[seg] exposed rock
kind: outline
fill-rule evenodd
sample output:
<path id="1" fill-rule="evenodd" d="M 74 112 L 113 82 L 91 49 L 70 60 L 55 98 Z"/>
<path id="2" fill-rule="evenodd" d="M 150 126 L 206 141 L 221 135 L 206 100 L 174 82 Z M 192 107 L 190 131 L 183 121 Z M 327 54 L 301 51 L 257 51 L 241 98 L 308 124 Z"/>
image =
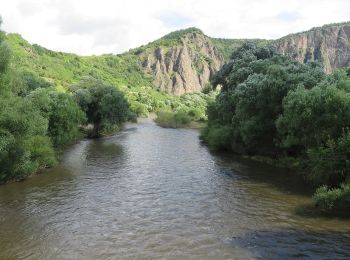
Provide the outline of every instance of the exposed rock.
<path id="1" fill-rule="evenodd" d="M 202 90 L 206 85 L 211 77 L 225 62 L 223 52 L 224 48 L 232 50 L 236 49 L 246 40 L 235 40 L 213 39 L 206 36 L 198 29 L 192 29 L 182 34 L 179 41 L 169 46 L 160 44 L 155 48 L 148 48 L 139 54 L 140 61 L 147 74 L 153 75 L 155 87 L 170 94 L 179 95 L 190 92 L 197 92 Z M 258 43 L 265 44 L 273 44 L 281 54 L 286 55 L 302 63 L 310 61 L 319 61 L 323 66 L 326 73 L 331 73 L 337 68 L 345 67 L 350 65 L 350 23 L 341 23 L 315 28 L 305 32 L 289 35 L 274 41 L 254 40 Z"/>
<path id="2" fill-rule="evenodd" d="M 345 67 L 350 65 L 350 23 L 329 25 L 313 29 L 309 31 L 284 37 L 276 41 L 277 50 L 281 53 L 303 63 L 310 61 L 317 61 L 321 62 L 326 73 L 331 73 L 337 68 Z"/>
<path id="3" fill-rule="evenodd" d="M 202 90 L 208 82 L 211 76 L 220 69 L 224 62 L 224 59 L 222 55 L 211 42 L 210 38 L 199 32 L 195 31 L 182 36 L 178 44 L 170 47 L 158 47 L 155 49 L 148 49 L 140 55 L 142 65 L 147 72 L 154 76 L 154 85 L 161 90 L 175 95 L 179 95 L 190 92 L 197 92 Z"/>

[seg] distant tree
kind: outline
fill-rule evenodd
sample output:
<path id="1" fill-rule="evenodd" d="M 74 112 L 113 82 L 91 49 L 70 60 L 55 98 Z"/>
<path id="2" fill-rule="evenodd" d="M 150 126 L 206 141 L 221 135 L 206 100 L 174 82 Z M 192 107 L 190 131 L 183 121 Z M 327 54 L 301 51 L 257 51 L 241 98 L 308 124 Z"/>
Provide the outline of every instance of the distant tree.
<path id="1" fill-rule="evenodd" d="M 119 125 L 126 121 L 128 119 L 129 109 L 128 104 L 122 92 L 118 91 L 115 87 L 106 85 L 101 81 L 93 79 L 86 79 L 78 84 L 74 93 L 74 98 L 86 114 L 88 123 L 93 124 L 93 131 L 90 137 L 100 137 L 103 131 Z"/>

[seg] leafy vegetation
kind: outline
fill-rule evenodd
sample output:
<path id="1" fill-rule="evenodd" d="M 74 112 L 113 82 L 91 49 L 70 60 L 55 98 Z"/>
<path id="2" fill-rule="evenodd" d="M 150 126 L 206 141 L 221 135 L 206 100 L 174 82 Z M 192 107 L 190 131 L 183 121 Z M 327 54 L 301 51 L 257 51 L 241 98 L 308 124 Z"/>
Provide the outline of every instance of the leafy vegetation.
<path id="1" fill-rule="evenodd" d="M 41 115 L 39 110 L 37 110 L 29 99 L 16 96 L 12 92 L 13 82 L 12 72 L 9 66 L 11 54 L 10 49 L 4 41 L 4 34 L 0 31 L 0 91 L 0 150 L 0 183 L 13 179 L 20 179 L 29 175 L 42 167 L 53 165 L 56 161 L 50 138 L 46 135 L 47 131 L 48 121 Z"/>
<path id="2" fill-rule="evenodd" d="M 201 93 L 186 94 L 180 97 L 171 96 L 154 89 L 153 78 L 143 70 L 140 57 L 142 53 L 155 51 L 159 47 L 166 48 L 178 45 L 187 33 L 203 33 L 195 27 L 171 33 L 154 42 L 123 54 L 82 57 L 72 54 L 52 51 L 37 45 L 32 45 L 16 34 L 0 34 L 0 104 L 3 108 L 0 112 L 0 182 L 24 178 L 41 168 L 53 165 L 56 161 L 55 148 L 76 141 L 81 135 L 80 129 L 89 130 L 88 135 L 94 138 L 113 131 L 128 119 L 134 120 L 138 116 L 146 116 L 151 112 L 157 113 L 156 123 L 164 127 L 189 127 L 193 121 L 200 122 L 208 121 L 208 126 L 202 131 L 202 139 L 215 149 L 232 150 L 237 153 L 253 155 L 292 159 L 308 181 L 319 188 L 314 196 L 315 205 L 325 210 L 340 208 L 349 208 L 348 194 L 350 161 L 349 147 L 350 143 L 350 87 L 349 70 L 340 70 L 331 75 L 325 75 L 321 67 L 315 63 L 301 64 L 277 54 L 268 41 L 258 40 L 253 41 L 216 39 L 210 39 L 227 60 L 231 59 L 215 76 Z M 211 61 L 202 56 L 194 65 L 199 73 L 202 68 L 200 63 Z M 220 94 L 212 90 L 220 85 Z M 10 62 L 11 55 L 17 57 Z"/>
<path id="3" fill-rule="evenodd" d="M 79 131 L 79 126 L 85 122 L 85 115 L 78 105 L 68 93 L 61 93 L 51 88 L 47 89 L 39 88 L 30 93 L 28 97 L 37 109 L 41 112 L 42 116 L 48 120 L 48 133 L 54 145 L 57 146 L 67 144 L 76 141 L 81 135 Z"/>
<path id="4" fill-rule="evenodd" d="M 78 89 L 74 93 L 74 98 L 86 114 L 87 118 L 87 122 L 93 124 L 93 130 L 89 137 L 97 137 L 101 136 L 102 131 L 106 131 L 122 124 L 128 119 L 129 111 L 128 105 L 123 94 L 114 87 L 105 85 L 101 81 L 90 79 L 82 82 L 77 86 Z"/>
<path id="5" fill-rule="evenodd" d="M 22 167 L 21 170 L 8 169 L 0 172 L 5 176 L 0 181 L 5 181 L 25 177 L 41 168 L 53 165 L 56 159 L 54 148 L 74 142 L 82 136 L 81 129 L 91 137 L 96 137 L 114 130 L 127 119 L 135 121 L 137 116 L 147 116 L 151 111 L 159 114 L 159 122 L 171 121 L 176 122 L 176 126 L 185 126 L 192 121 L 203 121 L 207 119 L 205 110 L 208 102 L 213 100 L 215 95 L 209 88 L 203 93 L 187 94 L 181 97 L 172 96 L 155 89 L 153 85 L 153 78 L 143 70 L 139 56 L 144 51 L 151 51 L 160 46 L 165 48 L 178 45 L 184 35 L 194 32 L 203 33 L 195 27 L 171 33 L 152 43 L 119 55 L 108 54 L 99 56 L 82 57 L 72 54 L 52 51 L 35 44 L 31 45 L 18 34 L 7 34 L 1 33 L 0 61 L 1 98 L 8 111 L 3 115 L 4 121 L 0 126 L 2 133 L 15 143 L 4 141 L 2 148 L 4 159 L 8 161 L 9 167 Z M 28 134 L 20 131 L 19 137 L 13 136 L 12 129 L 4 123 L 12 120 L 11 126 L 16 124 L 29 125 L 26 129 L 39 122 L 42 127 L 41 131 L 28 130 Z M 22 148 L 23 158 L 17 155 L 17 159 L 23 161 L 23 168 L 20 162 L 10 162 L 6 156 L 10 156 L 12 147 Z M 14 119 L 22 106 L 28 106 L 28 110 L 23 115 L 27 121 L 20 123 L 22 119 Z M 31 146 L 34 142 L 30 139 L 42 144 L 42 149 L 47 158 L 38 156 L 40 151 Z M 18 106 L 12 108 L 6 104 L 13 99 Z M 16 58 L 10 61 L 11 56 Z"/>
<path id="6" fill-rule="evenodd" d="M 33 173 L 42 167 L 51 166 L 55 163 L 55 156 L 51 141 L 47 135 L 48 122 L 33 105 L 29 100 L 9 95 L 5 97 L 0 98 L 0 133 L 1 137 L 0 150 L 0 182 L 4 182 L 13 179 L 22 179 Z"/>
<path id="7" fill-rule="evenodd" d="M 325 211 L 336 210 L 344 211 L 348 210 L 350 201 L 350 184 L 343 184 L 338 188 L 328 188 L 327 186 L 323 186 L 317 189 L 317 190 L 313 197 L 314 202 L 315 206 Z"/>
<path id="8" fill-rule="evenodd" d="M 102 130 L 110 130 L 119 126 L 130 116 L 128 104 L 121 92 L 114 87 L 107 86 L 97 79 L 86 81 L 79 76 L 88 70 L 87 75 L 93 74 L 97 78 L 104 76 L 106 80 L 110 80 L 114 82 L 126 82 L 131 79 L 134 83 L 149 82 L 137 72 L 130 72 L 121 77 L 111 80 L 113 76 L 105 72 L 98 74 L 98 64 L 103 63 L 110 67 L 115 66 L 124 72 L 125 67 L 115 64 L 120 58 L 109 59 L 104 57 L 96 62 L 94 57 L 81 58 L 72 54 L 57 53 L 38 46 L 29 44 L 17 35 L 10 35 L 6 37 L 1 31 L 0 36 L 0 141 L 0 183 L 25 178 L 43 168 L 52 166 L 57 162 L 55 148 L 74 142 L 82 136 L 78 128 L 85 127 L 85 123 L 93 124 L 93 137 L 99 136 Z M 85 59 L 93 61 L 85 64 Z M 74 96 L 70 93 L 74 88 Z M 17 58 L 10 60 L 13 55 Z M 134 66 L 131 60 L 130 67 Z M 128 78 L 131 74 L 134 78 Z M 133 97 L 133 92 L 129 97 Z"/>
<path id="9" fill-rule="evenodd" d="M 200 93 L 192 96 L 188 96 L 184 99 L 180 97 L 171 96 L 154 88 L 152 76 L 146 74 L 142 68 L 138 55 L 146 50 L 152 51 L 158 46 L 172 46 L 178 43 L 182 36 L 187 33 L 196 31 L 201 32 L 195 28 L 174 32 L 154 42 L 142 47 L 134 49 L 129 52 L 123 54 L 117 55 L 108 54 L 100 56 L 82 57 L 72 54 L 51 51 L 40 46 L 30 44 L 17 34 L 7 34 L 6 41 L 11 48 L 16 59 L 13 62 L 13 66 L 31 76 L 36 75 L 40 75 L 39 79 L 35 78 L 29 80 L 33 82 L 44 79 L 45 84 L 49 84 L 61 91 L 72 91 L 75 85 L 87 78 L 93 78 L 102 82 L 107 85 L 114 86 L 123 93 L 129 105 L 131 111 L 138 116 L 146 116 L 151 112 L 157 112 L 165 110 L 172 111 L 183 105 L 182 102 L 188 102 L 189 97 L 194 97 L 192 106 L 197 103 L 197 99 L 204 97 Z M 202 109 L 202 114 L 205 114 L 205 110 L 200 102 L 200 109 Z M 43 83 L 38 82 L 32 86 L 38 86 Z M 18 92 L 24 92 L 19 89 Z M 203 98 L 203 102 L 207 99 Z"/>
<path id="10" fill-rule="evenodd" d="M 275 158 L 293 157 L 298 163 L 298 168 L 304 175 L 306 179 L 316 186 L 326 185 L 331 188 L 321 188 L 315 195 L 316 204 L 326 208 L 333 208 L 332 204 L 345 203 L 350 208 L 349 200 L 344 200 L 347 195 L 345 188 L 349 180 L 350 158 L 350 137 L 349 133 L 350 121 L 350 81 L 348 71 L 337 71 L 332 75 L 326 76 L 321 67 L 314 63 L 300 64 L 286 57 L 276 54 L 274 48 L 268 46 L 258 47 L 253 43 L 248 42 L 242 45 L 232 56 L 232 60 L 223 67 L 212 80 L 213 86 L 221 85 L 221 91 L 214 103 L 208 105 L 208 127 L 202 131 L 202 139 L 215 149 L 228 149 L 240 154 L 264 156 Z"/>
<path id="11" fill-rule="evenodd" d="M 207 94 L 201 93 L 189 93 L 181 96 L 178 102 L 173 102 L 170 104 L 170 108 L 164 109 L 158 112 L 155 122 L 159 125 L 163 127 L 169 128 L 192 127 L 200 127 L 200 123 L 207 122 L 206 108 L 207 104 L 213 101 L 217 93 L 212 91 Z"/>
<path id="12" fill-rule="evenodd" d="M 221 52 L 223 56 L 226 61 L 229 61 L 230 59 L 231 54 L 241 47 L 244 43 L 248 41 L 247 39 L 233 39 L 215 38 L 211 38 L 211 40 L 216 48 Z M 266 46 L 269 42 L 269 40 L 257 39 L 251 39 L 250 42 L 254 42 L 256 45 L 261 47 Z"/>

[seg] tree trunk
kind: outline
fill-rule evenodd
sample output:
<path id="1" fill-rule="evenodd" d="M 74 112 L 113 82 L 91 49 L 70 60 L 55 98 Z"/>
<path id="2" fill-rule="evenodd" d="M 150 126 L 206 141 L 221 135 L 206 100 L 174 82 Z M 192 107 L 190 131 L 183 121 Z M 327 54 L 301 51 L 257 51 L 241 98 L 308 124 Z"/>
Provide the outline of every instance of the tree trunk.
<path id="1" fill-rule="evenodd" d="M 100 120 L 99 120 L 95 122 L 94 125 L 92 133 L 91 138 L 96 138 L 100 137 L 101 125 L 101 124 Z"/>

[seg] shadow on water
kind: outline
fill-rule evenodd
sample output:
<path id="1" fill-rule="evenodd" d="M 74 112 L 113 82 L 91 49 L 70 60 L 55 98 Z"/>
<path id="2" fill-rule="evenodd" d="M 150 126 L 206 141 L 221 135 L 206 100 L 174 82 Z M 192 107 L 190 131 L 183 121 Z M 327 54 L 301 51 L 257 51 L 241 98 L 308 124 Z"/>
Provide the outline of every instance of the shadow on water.
<path id="1" fill-rule="evenodd" d="M 286 168 L 273 166 L 266 163 L 261 162 L 251 159 L 242 157 L 231 153 L 223 152 L 216 152 L 210 151 L 211 154 L 216 158 L 216 162 L 221 166 L 230 168 L 237 174 L 248 179 L 253 182 L 267 184 L 273 188 L 285 193 L 291 193 L 297 195 L 311 196 L 313 193 L 313 188 L 309 185 L 307 185 L 301 176 L 294 171 Z"/>
<path id="2" fill-rule="evenodd" d="M 41 192 L 46 193 L 50 192 L 53 196 L 57 192 L 61 192 L 61 184 L 66 186 L 69 185 L 73 185 L 75 177 L 69 169 L 59 166 L 54 167 L 56 168 L 45 169 L 41 171 L 36 175 L 31 178 L 19 182 L 9 183 L 1 187 L 0 192 L 0 197 L 3 199 L 0 203 L 5 201 L 11 201 L 9 202 L 17 201 L 16 198 L 20 197 L 24 201 L 26 197 L 34 194 L 38 194 Z M 43 195 L 40 199 L 44 200 L 48 199 Z"/>
<path id="3" fill-rule="evenodd" d="M 250 182 L 262 184 L 266 184 L 273 189 L 277 190 L 285 194 L 298 195 L 305 196 L 305 202 L 296 206 L 293 212 L 296 216 L 307 218 L 317 218 L 332 219 L 336 218 L 343 219 L 350 219 L 350 211 L 323 211 L 314 207 L 312 203 L 311 198 L 315 190 L 312 186 L 307 184 L 301 175 L 292 170 L 280 167 L 273 166 L 266 163 L 256 161 L 252 159 L 242 157 L 231 153 L 217 152 L 209 152 L 218 160 L 216 160 L 219 165 L 232 170 L 225 171 L 221 171 L 225 174 L 231 177 L 238 173 L 241 177 L 249 179 Z"/>
<path id="4" fill-rule="evenodd" d="M 106 162 L 108 161 L 115 160 L 123 156 L 124 152 L 123 150 L 123 146 L 117 143 L 113 143 L 114 139 L 102 139 L 100 140 L 95 140 L 92 142 L 90 142 L 86 149 L 86 161 L 95 160 L 97 159 L 102 160 Z"/>
<path id="5" fill-rule="evenodd" d="M 291 230 L 279 230 L 271 231 L 261 230 L 249 233 L 239 237 L 235 237 L 228 240 L 227 243 L 233 247 L 248 250 L 254 254 L 257 258 L 268 259 L 333 259 L 336 254 L 338 259 L 350 259 L 350 235 L 345 233 L 337 232 L 311 232 Z"/>
<path id="6" fill-rule="evenodd" d="M 330 211 L 324 211 L 316 208 L 311 204 L 302 204 L 298 206 L 295 209 L 294 213 L 299 216 L 306 218 L 317 218 L 321 217 L 327 219 L 331 219 L 335 218 L 342 219 L 346 220 L 350 218 L 350 212 L 346 210 Z"/>

